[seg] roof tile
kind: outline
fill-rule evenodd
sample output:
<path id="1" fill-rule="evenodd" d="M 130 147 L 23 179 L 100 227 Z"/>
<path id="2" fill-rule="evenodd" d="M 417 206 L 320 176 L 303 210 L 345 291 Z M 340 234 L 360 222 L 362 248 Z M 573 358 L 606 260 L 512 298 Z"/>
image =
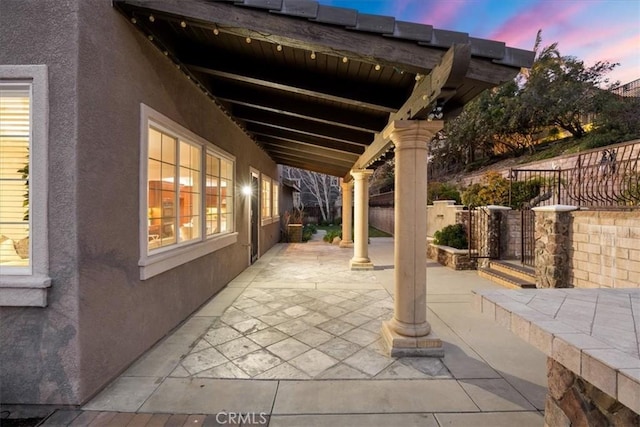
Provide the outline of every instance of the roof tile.
<path id="1" fill-rule="evenodd" d="M 328 6 L 322 5 L 318 5 L 318 12 L 316 18 L 310 19 L 310 20 L 322 23 L 346 26 L 349 27 L 353 27 L 357 25 L 357 21 L 358 11 L 355 9 L 351 9 Z"/>
<path id="2" fill-rule="evenodd" d="M 316 18 L 318 11 L 319 6 L 317 1 L 303 0 L 282 0 L 282 7 L 279 11 L 275 10 L 270 11 L 273 13 L 285 15 L 295 17 L 312 18 Z"/>
<path id="3" fill-rule="evenodd" d="M 393 32 L 385 33 L 385 36 L 397 38 L 422 42 L 428 42 L 431 40 L 433 28 L 431 25 L 427 25 L 401 21 L 396 20 Z"/>
<path id="4" fill-rule="evenodd" d="M 392 17 L 359 13 L 357 17 L 357 22 L 356 26 L 346 28 L 360 31 L 382 33 L 393 33 L 395 26 L 395 19 Z"/>
<path id="5" fill-rule="evenodd" d="M 418 43 L 422 45 L 429 44 L 433 46 L 448 48 L 455 44 L 464 44 L 469 43 L 469 37 L 467 33 L 437 29 L 433 29 L 432 37 L 429 43 L 420 42 Z"/>
<path id="6" fill-rule="evenodd" d="M 489 58 L 494 59 L 502 59 L 505 54 L 505 50 L 506 46 L 504 42 L 495 41 L 486 39 L 482 39 L 471 37 L 470 36 L 469 40 L 471 44 L 471 54 L 474 56 Z"/>

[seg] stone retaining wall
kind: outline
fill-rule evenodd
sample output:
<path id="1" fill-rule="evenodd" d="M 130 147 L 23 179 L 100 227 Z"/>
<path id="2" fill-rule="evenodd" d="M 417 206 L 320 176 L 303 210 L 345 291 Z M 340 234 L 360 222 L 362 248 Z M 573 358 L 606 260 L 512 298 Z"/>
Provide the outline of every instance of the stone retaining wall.
<path id="1" fill-rule="evenodd" d="M 603 392 L 553 359 L 547 358 L 548 393 L 545 405 L 545 427 L 596 426 L 618 426 L 623 427 L 640 425 L 640 416 L 614 398 Z"/>
<path id="2" fill-rule="evenodd" d="M 640 219 L 639 211 L 623 212 L 591 211 L 576 211 L 570 213 L 571 221 L 568 233 L 569 237 L 566 250 L 568 254 L 568 280 L 574 287 L 591 288 L 601 287 L 618 288 L 640 287 Z"/>
<path id="3" fill-rule="evenodd" d="M 427 257 L 438 262 L 440 264 L 456 270 L 471 270 L 476 269 L 476 260 L 470 258 L 468 250 L 464 249 L 457 249 L 446 246 L 442 246 L 433 244 L 427 244 Z"/>

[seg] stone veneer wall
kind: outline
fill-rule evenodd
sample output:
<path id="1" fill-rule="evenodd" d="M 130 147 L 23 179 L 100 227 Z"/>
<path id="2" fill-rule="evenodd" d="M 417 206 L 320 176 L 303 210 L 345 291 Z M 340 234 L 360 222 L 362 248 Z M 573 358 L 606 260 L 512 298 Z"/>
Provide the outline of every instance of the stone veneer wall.
<path id="1" fill-rule="evenodd" d="M 571 228 L 571 217 L 568 212 L 548 211 L 535 211 L 535 265 L 536 287 L 541 288 L 557 288 L 572 287 L 569 278 L 569 253 L 572 247 L 572 241 L 569 232 Z"/>
<path id="2" fill-rule="evenodd" d="M 547 358 L 548 392 L 545 407 L 545 427 L 596 426 L 616 426 L 623 427 L 640 425 L 640 416 L 614 398 L 606 394 L 553 359 Z"/>
<path id="3" fill-rule="evenodd" d="M 570 213 L 571 222 L 568 230 L 570 245 L 566 250 L 568 257 L 568 282 L 577 287 L 590 288 L 607 287 L 611 288 L 640 287 L 640 219 L 639 211 L 621 212 L 593 211 L 576 211 Z"/>
<path id="4" fill-rule="evenodd" d="M 436 261 L 440 264 L 455 270 L 471 270 L 476 269 L 477 264 L 477 260 L 470 258 L 468 250 L 464 249 L 457 249 L 446 246 L 427 244 L 427 257 L 432 260 Z"/>

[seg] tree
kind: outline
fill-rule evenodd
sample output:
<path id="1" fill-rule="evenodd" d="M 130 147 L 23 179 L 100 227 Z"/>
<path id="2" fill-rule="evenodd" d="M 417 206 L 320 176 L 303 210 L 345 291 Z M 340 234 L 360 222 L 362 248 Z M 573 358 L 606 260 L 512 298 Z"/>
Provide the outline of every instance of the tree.
<path id="1" fill-rule="evenodd" d="M 299 182 L 299 186 L 301 193 L 301 201 L 304 206 L 316 206 L 319 208 L 323 221 L 328 221 L 332 219 L 332 207 L 339 193 L 337 184 L 338 180 L 336 177 L 296 168 L 285 166 L 283 169 L 283 178 L 296 180 Z"/>
<path id="2" fill-rule="evenodd" d="M 529 115 L 534 117 L 537 123 L 548 126 L 557 126 L 567 131 L 576 138 L 580 138 L 586 134 L 583 124 L 583 117 L 590 113 L 595 113 L 599 95 L 605 85 L 609 82 L 605 75 L 620 64 L 601 61 L 590 67 L 586 67 L 582 61 L 572 56 L 561 56 L 556 42 L 540 51 L 530 71 L 523 77 L 524 87 L 520 97 L 520 103 L 528 108 Z M 538 32 L 534 49 L 537 52 L 541 43 L 541 31 Z"/>

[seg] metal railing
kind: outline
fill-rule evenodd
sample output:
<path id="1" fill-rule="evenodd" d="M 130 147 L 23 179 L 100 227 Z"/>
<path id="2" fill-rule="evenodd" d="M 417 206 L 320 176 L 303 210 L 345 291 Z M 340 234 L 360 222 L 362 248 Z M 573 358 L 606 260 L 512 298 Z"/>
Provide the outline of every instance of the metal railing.
<path id="1" fill-rule="evenodd" d="M 554 204 L 563 204 L 595 209 L 640 209 L 640 144 L 638 142 L 586 153 L 579 155 L 573 168 L 550 170 L 541 170 L 523 169 L 511 171 L 510 202 L 519 196 L 523 201 L 522 208 Z"/>

